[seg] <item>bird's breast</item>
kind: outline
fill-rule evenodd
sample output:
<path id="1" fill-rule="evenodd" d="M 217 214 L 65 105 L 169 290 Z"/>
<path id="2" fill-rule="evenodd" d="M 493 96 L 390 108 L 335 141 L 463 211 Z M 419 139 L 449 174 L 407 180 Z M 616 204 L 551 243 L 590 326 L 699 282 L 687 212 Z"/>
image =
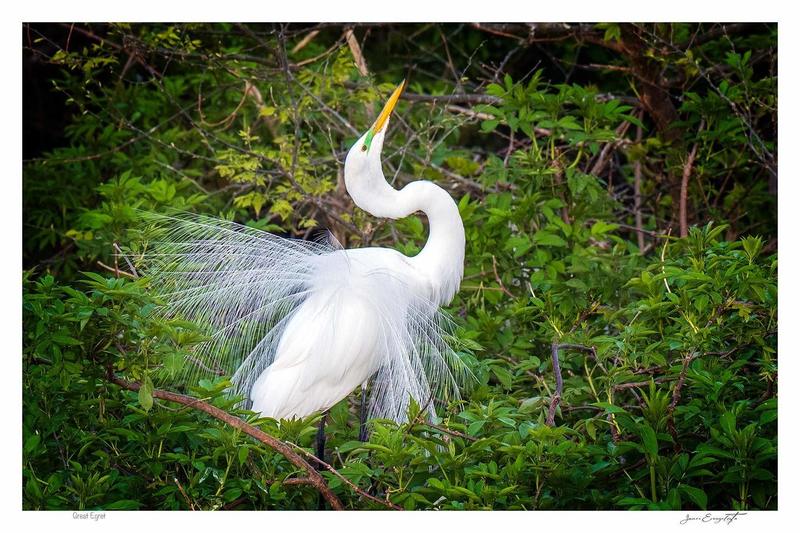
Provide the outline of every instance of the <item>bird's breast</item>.
<path id="1" fill-rule="evenodd" d="M 391 255 L 364 251 L 382 249 L 358 249 L 336 252 L 323 259 L 317 269 L 309 295 L 288 320 L 278 345 L 273 362 L 259 377 L 250 393 L 254 410 L 275 418 L 303 417 L 330 408 L 367 380 L 385 363 L 390 344 L 399 342 L 395 332 L 404 321 L 408 301 L 412 292 L 419 290 L 406 265 L 397 263 L 403 259 Z"/>

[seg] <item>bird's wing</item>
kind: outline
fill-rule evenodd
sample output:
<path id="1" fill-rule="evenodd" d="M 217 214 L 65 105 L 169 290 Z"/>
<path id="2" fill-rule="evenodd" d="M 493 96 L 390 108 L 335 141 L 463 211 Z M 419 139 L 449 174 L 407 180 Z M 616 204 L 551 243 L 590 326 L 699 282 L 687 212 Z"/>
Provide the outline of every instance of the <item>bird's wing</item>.
<path id="1" fill-rule="evenodd" d="M 147 249 L 144 260 L 153 290 L 164 304 L 160 311 L 167 317 L 185 319 L 197 323 L 209 333 L 210 340 L 199 345 L 187 356 L 183 371 L 179 377 L 189 383 L 212 374 L 234 375 L 247 357 L 253 370 L 264 369 L 270 364 L 283 327 L 313 288 L 315 260 L 336 250 L 334 243 L 303 241 L 279 237 L 263 231 L 220 219 L 180 212 L 167 214 L 141 213 L 147 227 Z M 238 393 L 247 395 L 255 377 L 240 374 L 233 379 Z"/>
<path id="2" fill-rule="evenodd" d="M 369 409 L 371 418 L 386 418 L 401 422 L 407 420 L 409 404 L 412 398 L 427 415 L 435 416 L 436 403 L 445 404 L 449 401 L 460 399 L 459 391 L 473 376 L 456 351 L 457 343 L 454 324 L 451 318 L 434 303 L 422 296 L 405 291 L 385 298 L 379 317 L 382 323 L 384 364 L 377 370 L 370 397 Z M 395 302 L 394 308 L 390 310 L 388 302 Z"/>

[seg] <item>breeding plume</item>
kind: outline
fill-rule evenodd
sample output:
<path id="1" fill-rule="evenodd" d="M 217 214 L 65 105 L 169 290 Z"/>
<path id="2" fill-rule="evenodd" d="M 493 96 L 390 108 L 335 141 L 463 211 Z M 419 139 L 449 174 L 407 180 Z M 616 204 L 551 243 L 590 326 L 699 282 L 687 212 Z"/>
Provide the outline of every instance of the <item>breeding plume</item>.
<path id="1" fill-rule="evenodd" d="M 448 342 L 449 321 L 439 308 L 451 301 L 462 280 L 465 245 L 463 225 L 455 202 L 446 191 L 429 181 L 413 181 L 398 191 L 385 181 L 380 155 L 390 118 L 406 82 L 396 88 L 372 127 L 352 146 L 346 158 L 344 170 L 346 189 L 357 206 L 376 217 L 399 219 L 421 211 L 429 220 L 429 238 L 420 253 L 411 257 L 389 248 L 342 249 L 337 243 L 286 239 L 235 223 L 193 214 L 148 215 L 159 235 L 150 245 L 151 276 L 170 316 L 192 320 L 208 330 L 210 338 L 187 356 L 186 366 L 192 379 L 209 372 L 232 375 L 236 391 L 251 400 L 251 408 L 266 417 L 283 418 L 304 417 L 330 408 L 373 377 L 368 406 L 369 416 L 405 421 L 411 397 L 433 414 L 433 399 L 456 398 L 465 369 Z"/>

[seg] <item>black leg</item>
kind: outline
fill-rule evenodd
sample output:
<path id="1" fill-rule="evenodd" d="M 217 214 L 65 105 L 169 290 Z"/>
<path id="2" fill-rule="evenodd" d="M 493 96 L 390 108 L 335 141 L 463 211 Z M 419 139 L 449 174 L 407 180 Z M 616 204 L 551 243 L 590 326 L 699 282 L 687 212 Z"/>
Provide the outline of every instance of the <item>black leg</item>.
<path id="1" fill-rule="evenodd" d="M 362 386 L 362 391 L 360 411 L 360 418 L 359 439 L 362 443 L 368 441 L 367 424 L 366 426 L 367 418 L 367 381 Z"/>
<path id="2" fill-rule="evenodd" d="M 325 444 L 326 440 L 325 435 L 325 427 L 328 411 L 324 412 L 320 421 L 318 430 L 317 435 L 317 449 L 316 454 L 319 459 L 323 461 L 325 460 Z M 324 468 L 318 464 L 317 466 L 317 470 L 323 470 Z"/>
<path id="3" fill-rule="evenodd" d="M 325 453 L 325 426 L 328 413 L 326 410 L 322 415 L 319 425 L 317 435 L 317 446 L 316 455 L 320 460 L 324 461 Z M 318 497 L 318 510 L 326 510 L 324 498 L 320 494 Z M 325 469 L 321 464 L 317 463 L 315 468 L 320 471 Z"/>

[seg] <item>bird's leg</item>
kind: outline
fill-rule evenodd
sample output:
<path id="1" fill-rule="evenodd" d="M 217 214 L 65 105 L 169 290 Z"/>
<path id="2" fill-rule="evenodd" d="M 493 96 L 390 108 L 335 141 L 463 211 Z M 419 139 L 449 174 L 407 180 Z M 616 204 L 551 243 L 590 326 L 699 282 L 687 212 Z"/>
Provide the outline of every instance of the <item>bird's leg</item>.
<path id="1" fill-rule="evenodd" d="M 359 437 L 359 441 L 364 442 L 368 440 L 367 428 L 366 424 L 367 420 L 367 388 L 368 380 L 362 384 L 361 390 L 362 394 L 361 398 L 360 415 Z"/>
<path id="2" fill-rule="evenodd" d="M 317 443 L 316 455 L 319 460 L 324 461 L 325 451 L 325 427 L 328 411 L 325 411 L 322 415 L 319 425 L 317 435 Z M 318 510 L 326 510 L 325 501 L 320 493 L 318 496 Z M 315 468 L 319 471 L 325 470 L 321 463 L 317 463 Z"/>
<path id="3" fill-rule="evenodd" d="M 322 461 L 324 461 L 325 447 L 325 428 L 326 420 L 328 415 L 328 411 L 325 411 L 323 414 L 319 424 L 317 435 L 317 451 L 316 456 Z M 323 470 L 322 464 L 317 464 L 317 470 Z"/>

